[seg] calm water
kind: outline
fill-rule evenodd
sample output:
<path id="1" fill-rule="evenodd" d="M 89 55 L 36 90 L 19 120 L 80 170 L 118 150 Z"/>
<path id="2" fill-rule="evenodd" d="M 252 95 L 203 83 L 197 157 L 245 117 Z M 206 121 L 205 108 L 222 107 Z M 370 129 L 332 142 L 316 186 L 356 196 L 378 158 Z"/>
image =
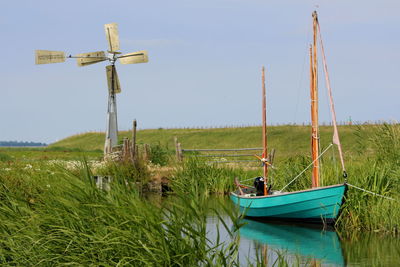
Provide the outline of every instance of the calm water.
<path id="1" fill-rule="evenodd" d="M 290 266 L 400 266 L 400 239 L 389 235 L 385 235 L 378 233 L 347 233 L 346 238 L 344 233 L 340 234 L 332 229 L 328 230 L 324 230 L 321 226 L 315 225 L 283 224 L 259 222 L 245 219 L 246 225 L 239 230 L 240 236 L 239 259 L 242 266 L 247 266 L 248 262 L 255 263 L 257 255 L 267 261 L 269 266 L 279 266 L 277 262 L 280 254 Z M 207 221 L 208 239 L 216 241 L 218 231 L 221 240 L 230 241 L 229 235 L 222 224 L 215 215 L 210 212 Z M 232 224 L 228 216 L 223 214 L 223 209 L 218 209 L 222 203 L 235 208 L 228 197 L 222 198 L 209 197 L 207 205 L 211 208 L 217 209 L 230 229 Z M 154 203 L 160 203 L 167 199 L 163 199 L 157 194 L 150 197 Z M 173 196 L 167 198 L 173 200 Z"/>
<path id="2" fill-rule="evenodd" d="M 376 233 L 370 234 L 360 234 L 354 233 L 351 238 L 346 238 L 342 237 L 336 232 L 332 230 L 325 230 L 318 226 L 308 225 L 267 223 L 250 220 L 244 220 L 247 224 L 240 229 L 240 246 L 239 259 L 242 265 L 246 266 L 248 261 L 254 262 L 257 254 L 268 262 L 268 266 L 274 265 L 280 255 L 291 265 L 337 266 L 400 266 L 400 238 L 396 238 L 389 236 Z M 216 238 L 218 228 L 221 238 L 229 241 L 229 236 L 222 225 L 215 216 L 210 215 L 207 222 L 209 238 L 212 240 Z M 215 207 L 218 203 L 217 199 L 210 198 L 210 205 Z M 222 201 L 227 203 L 231 201 L 227 198 Z M 228 223 L 230 218 L 226 215 L 225 219 Z"/>

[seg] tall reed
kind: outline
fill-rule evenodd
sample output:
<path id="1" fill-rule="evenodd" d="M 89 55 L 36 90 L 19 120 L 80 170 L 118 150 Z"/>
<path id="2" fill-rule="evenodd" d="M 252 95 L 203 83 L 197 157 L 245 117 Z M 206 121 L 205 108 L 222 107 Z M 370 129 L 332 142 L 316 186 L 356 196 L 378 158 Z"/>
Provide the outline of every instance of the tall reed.
<path id="1" fill-rule="evenodd" d="M 25 266 L 34 265 L 100 265 L 169 266 L 188 266 L 211 265 L 237 266 L 238 239 L 233 238 L 231 243 L 211 243 L 206 236 L 206 212 L 202 204 L 202 198 L 192 189 L 181 195 L 167 207 L 159 207 L 141 199 L 136 189 L 127 187 L 122 175 L 115 175 L 109 193 L 96 188 L 89 166 L 84 161 L 77 171 L 69 171 L 57 166 L 38 165 L 20 172 L 16 170 L 0 170 L 0 219 L 2 223 L 0 227 L 0 264 Z M 238 213 L 225 209 L 236 227 L 227 229 L 233 236 L 240 225 Z"/>
<path id="2" fill-rule="evenodd" d="M 220 166 L 216 164 L 209 164 L 200 158 L 193 157 L 186 160 L 183 164 L 181 168 L 179 168 L 172 179 L 172 184 L 173 190 L 180 192 L 186 192 L 184 191 L 195 189 L 197 194 L 207 196 L 211 194 L 225 194 L 235 190 L 234 182 L 234 178 L 242 179 L 251 178 L 255 175 L 259 175 L 257 170 L 256 172 L 238 168 Z"/>

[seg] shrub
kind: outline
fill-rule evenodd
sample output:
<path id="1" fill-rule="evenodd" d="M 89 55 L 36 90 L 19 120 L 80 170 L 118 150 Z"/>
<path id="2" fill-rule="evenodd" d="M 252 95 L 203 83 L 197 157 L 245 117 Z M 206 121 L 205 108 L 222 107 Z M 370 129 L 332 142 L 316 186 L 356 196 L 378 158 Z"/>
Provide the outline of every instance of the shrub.
<path id="1" fill-rule="evenodd" d="M 161 166 L 163 166 L 167 165 L 169 160 L 169 156 L 171 153 L 168 149 L 167 147 L 164 147 L 159 144 L 155 144 L 157 145 L 151 145 L 150 148 L 151 152 L 150 155 L 150 161 L 155 164 L 157 164 Z"/>
<path id="2" fill-rule="evenodd" d="M 6 154 L 2 153 L 0 153 L 0 161 L 2 162 L 11 161 L 13 160 L 12 157 Z"/>

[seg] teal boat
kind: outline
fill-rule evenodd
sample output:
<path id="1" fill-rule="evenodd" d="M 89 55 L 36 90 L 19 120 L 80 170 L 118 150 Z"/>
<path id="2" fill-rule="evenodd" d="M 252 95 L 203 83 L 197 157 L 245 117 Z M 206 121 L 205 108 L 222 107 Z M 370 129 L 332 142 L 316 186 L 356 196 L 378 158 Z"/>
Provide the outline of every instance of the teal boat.
<path id="1" fill-rule="evenodd" d="M 256 156 L 261 162 L 263 166 L 263 176 L 255 178 L 253 187 L 241 185 L 239 181 L 235 180 L 238 190 L 231 193 L 230 198 L 240 209 L 247 217 L 289 220 L 333 223 L 338 216 L 342 205 L 347 188 L 346 180 L 347 176 L 344 164 L 343 155 L 337 127 L 333 101 L 329 80 L 321 35 L 317 36 L 319 32 L 319 24 L 316 11 L 313 12 L 313 30 L 314 34 L 313 43 L 310 47 L 310 63 L 311 119 L 311 148 L 312 161 L 310 165 L 297 176 L 288 184 L 278 191 L 274 191 L 270 190 L 272 185 L 268 183 L 268 169 L 273 166 L 273 154 L 268 156 L 267 151 L 266 114 L 266 97 L 264 68 L 262 68 L 262 98 L 263 102 L 262 111 L 263 125 L 262 129 L 263 145 L 263 153 L 261 157 Z M 318 110 L 318 95 L 317 44 L 318 36 L 320 42 L 327 88 L 329 97 L 333 128 L 333 137 L 332 144 L 320 153 L 319 141 Z M 338 149 L 343 172 L 344 182 L 340 184 L 324 186 L 320 185 L 320 169 L 319 158 L 335 144 Z M 290 192 L 283 192 L 287 187 L 304 173 L 310 167 L 312 167 L 312 189 Z"/>
<path id="2" fill-rule="evenodd" d="M 252 188 L 243 189 L 246 193 L 241 195 L 239 191 L 232 192 L 230 197 L 233 202 L 240 207 L 241 212 L 248 217 L 259 217 L 285 221 L 289 220 L 307 222 L 325 222 L 329 224 L 334 222 L 338 215 L 344 199 L 344 195 L 347 189 L 347 184 L 336 185 L 314 188 L 306 190 L 271 194 L 264 196 L 255 196 L 256 190 Z"/>

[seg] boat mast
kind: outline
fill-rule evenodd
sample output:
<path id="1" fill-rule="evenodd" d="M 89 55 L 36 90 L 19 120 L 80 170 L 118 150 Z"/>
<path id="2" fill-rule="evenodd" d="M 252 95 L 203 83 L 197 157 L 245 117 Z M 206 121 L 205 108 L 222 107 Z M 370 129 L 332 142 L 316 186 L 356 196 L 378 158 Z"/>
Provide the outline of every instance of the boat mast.
<path id="1" fill-rule="evenodd" d="M 313 19 L 313 44 L 310 50 L 310 59 L 311 65 L 310 69 L 311 73 L 311 83 L 310 87 L 311 91 L 311 110 L 312 132 L 311 144 L 312 148 L 312 159 L 313 163 L 312 178 L 312 187 L 319 187 L 319 159 L 318 161 L 319 153 L 319 139 L 318 116 L 318 84 L 317 61 L 317 28 L 318 20 L 316 11 L 314 11 L 312 15 Z"/>
<path id="2" fill-rule="evenodd" d="M 263 168 L 264 188 L 264 195 L 268 195 L 267 185 L 268 179 L 267 174 L 268 176 L 268 165 L 267 167 L 268 162 L 266 161 L 267 155 L 267 145 L 266 124 L 266 97 L 265 76 L 265 69 L 263 65 L 262 70 L 262 126 L 263 146 Z"/>

